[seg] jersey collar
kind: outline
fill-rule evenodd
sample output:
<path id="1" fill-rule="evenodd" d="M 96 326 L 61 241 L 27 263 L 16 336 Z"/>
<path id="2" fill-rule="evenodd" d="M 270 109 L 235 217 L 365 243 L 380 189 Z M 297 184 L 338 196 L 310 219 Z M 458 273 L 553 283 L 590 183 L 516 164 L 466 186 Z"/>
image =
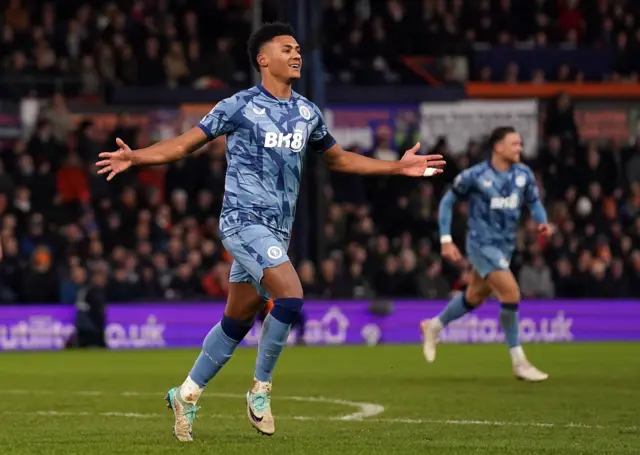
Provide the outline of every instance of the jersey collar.
<path id="1" fill-rule="evenodd" d="M 261 83 L 260 82 L 257 86 L 257 87 L 264 95 L 270 98 L 279 102 L 289 102 L 294 100 L 293 95 L 293 90 L 291 96 L 289 99 L 279 98 L 275 96 L 265 89 Z"/>
<path id="2" fill-rule="evenodd" d="M 513 165 L 509 167 L 509 169 L 505 171 L 500 171 L 495 168 L 492 164 L 490 157 L 486 162 L 488 167 L 494 171 L 495 173 L 500 174 L 500 175 L 509 173 L 513 169 Z"/>

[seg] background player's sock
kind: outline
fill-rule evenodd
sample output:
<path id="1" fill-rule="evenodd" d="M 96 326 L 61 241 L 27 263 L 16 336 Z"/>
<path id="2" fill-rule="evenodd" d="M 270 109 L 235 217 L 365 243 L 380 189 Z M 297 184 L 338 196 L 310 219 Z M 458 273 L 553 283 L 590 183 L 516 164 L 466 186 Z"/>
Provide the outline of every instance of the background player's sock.
<path id="1" fill-rule="evenodd" d="M 290 332 L 291 326 L 298 316 L 303 304 L 303 300 L 298 298 L 283 298 L 275 300 L 273 308 L 264 321 L 258 349 L 258 354 L 254 376 L 256 380 L 264 382 L 271 382 L 273 371 L 280 355 L 287 341 Z"/>
<path id="2" fill-rule="evenodd" d="M 254 321 L 240 321 L 223 315 L 222 320 L 214 326 L 204 340 L 202 350 L 195 363 L 189 375 L 181 387 L 181 398 L 187 402 L 196 402 L 203 390 L 212 378 L 216 375 L 229 359 L 237 346 L 251 329 Z"/>
<path id="3" fill-rule="evenodd" d="M 524 352 L 520 344 L 519 336 L 518 303 L 502 303 L 500 311 L 500 320 L 506 342 L 508 346 L 512 361 L 515 364 L 519 363 L 525 360 Z"/>
<path id="4" fill-rule="evenodd" d="M 432 320 L 435 329 L 439 330 L 446 326 L 453 321 L 455 321 L 474 309 L 474 308 L 467 303 L 465 293 L 463 292 L 453 297 L 440 314 L 433 319 Z"/>

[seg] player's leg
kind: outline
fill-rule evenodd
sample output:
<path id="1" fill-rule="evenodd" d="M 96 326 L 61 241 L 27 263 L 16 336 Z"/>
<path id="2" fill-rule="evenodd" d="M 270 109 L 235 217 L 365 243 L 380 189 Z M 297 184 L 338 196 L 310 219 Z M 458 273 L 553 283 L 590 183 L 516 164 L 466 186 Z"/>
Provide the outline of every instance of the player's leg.
<path id="1" fill-rule="evenodd" d="M 298 317 L 294 323 L 292 329 L 297 329 L 297 345 L 305 345 L 305 339 L 306 317 L 305 312 L 301 311 L 298 315 Z"/>
<path id="2" fill-rule="evenodd" d="M 534 367 L 527 359 L 522 348 L 519 337 L 519 329 L 518 310 L 520 299 L 520 294 L 519 287 L 516 280 L 511 271 L 507 269 L 503 270 L 493 270 L 487 277 L 487 282 L 491 288 L 493 293 L 498 299 L 501 305 L 500 312 L 500 320 L 506 342 L 509 348 L 514 373 L 518 379 L 536 382 L 547 380 L 548 375 Z"/>
<path id="3" fill-rule="evenodd" d="M 269 256 L 271 263 L 263 269 L 261 284 L 273 299 L 273 307 L 264 320 L 259 344 L 253 384 L 247 395 L 247 411 L 250 422 L 261 434 L 272 435 L 275 431 L 275 425 L 271 407 L 272 375 L 278 360 L 286 344 L 292 326 L 299 316 L 303 303 L 303 294 L 302 287 L 296 272 L 290 261 L 286 257 L 286 262 L 277 264 L 286 256 L 283 249 Z"/>
<path id="4" fill-rule="evenodd" d="M 254 324 L 255 316 L 264 305 L 264 301 L 259 295 L 255 287 L 249 282 L 239 282 L 235 280 L 242 279 L 247 280 L 248 278 L 233 275 L 247 275 L 236 262 L 237 272 L 231 274 L 228 299 L 222 319 L 214 326 L 204 340 L 202 350 L 191 371 L 181 388 L 181 396 L 186 401 L 195 403 L 206 386 L 228 361 L 237 346 L 244 338 Z"/>
<path id="5" fill-rule="evenodd" d="M 251 277 L 252 281 L 263 298 L 268 298 L 270 293 L 273 300 L 273 308 L 264 318 L 259 345 L 253 384 L 247 395 L 247 414 L 252 425 L 261 433 L 271 435 L 275 430 L 274 422 L 270 403 L 272 374 L 278 359 L 286 343 L 291 326 L 302 306 L 302 287 L 286 253 L 287 242 L 262 225 L 251 225 L 222 240 L 226 249 Z"/>
<path id="6" fill-rule="evenodd" d="M 423 353 L 427 361 L 431 363 L 435 360 L 436 354 L 436 347 L 440 333 L 450 323 L 462 317 L 474 309 L 482 305 L 489 296 L 491 292 L 490 288 L 483 278 L 473 269 L 471 279 L 465 291 L 458 294 L 452 298 L 440 314 L 431 319 L 427 319 L 421 322 L 421 329 L 423 341 Z"/>
<path id="7" fill-rule="evenodd" d="M 252 327 L 255 313 L 265 304 L 253 285 L 242 281 L 250 280 L 250 278 L 238 263 L 234 262 L 230 276 L 229 294 L 223 317 L 211 330 L 204 340 L 201 351 L 185 381 L 181 386 L 172 388 L 167 395 L 168 406 L 174 413 L 174 434 L 179 441 L 191 441 L 193 422 L 198 408 L 196 404 L 205 387 L 228 361 L 237 346 Z"/>

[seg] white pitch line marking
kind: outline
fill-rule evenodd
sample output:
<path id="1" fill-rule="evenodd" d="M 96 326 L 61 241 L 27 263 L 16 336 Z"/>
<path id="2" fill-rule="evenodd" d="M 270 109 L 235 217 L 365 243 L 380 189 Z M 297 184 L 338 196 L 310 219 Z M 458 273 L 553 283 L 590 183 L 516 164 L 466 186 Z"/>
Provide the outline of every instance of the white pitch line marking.
<path id="1" fill-rule="evenodd" d="M 384 406 L 375 403 L 359 402 L 321 397 L 282 396 L 277 399 L 314 403 L 322 403 L 338 405 L 355 408 L 355 412 L 331 418 L 331 420 L 350 421 L 356 421 L 361 420 L 379 415 L 385 410 Z M 73 391 L 64 393 L 70 393 L 76 395 L 89 396 L 119 395 L 124 397 L 147 396 L 157 396 L 162 397 L 163 393 L 141 392 L 130 391 L 120 392 L 92 391 Z M 18 395 L 52 395 L 60 392 L 49 390 L 8 390 L 3 393 Z M 205 394 L 207 397 L 230 398 L 245 398 L 245 394 L 220 393 L 213 392 Z"/>
<path id="2" fill-rule="evenodd" d="M 514 427 L 525 427 L 571 429 L 592 429 L 596 430 L 613 429 L 614 427 L 579 423 L 560 424 L 539 422 L 522 422 L 478 420 L 461 420 L 449 419 L 445 420 L 429 419 L 389 418 L 370 418 L 359 422 L 394 424 L 448 425 L 461 426 L 491 426 Z M 147 413 L 119 412 L 115 411 L 94 413 L 83 411 L 76 412 L 72 411 L 41 410 L 22 414 L 51 417 L 112 417 L 146 419 L 165 418 L 167 413 Z M 307 416 L 277 416 L 278 420 L 310 421 L 315 422 L 335 422 L 341 418 L 326 418 Z M 202 416 L 209 419 L 244 420 L 244 417 L 225 414 L 206 414 Z M 620 430 L 633 432 L 640 431 L 639 427 L 632 426 L 628 427 L 615 427 Z M 7 415 L 15 413 L 1 410 L 0 414 Z"/>
<path id="3" fill-rule="evenodd" d="M 385 410 L 384 406 L 378 404 L 320 397 L 283 396 L 278 399 L 302 402 L 321 403 L 349 406 L 358 409 L 353 413 L 336 417 L 292 416 L 277 416 L 278 419 L 288 420 L 321 422 L 352 421 L 391 424 L 398 424 L 476 426 L 527 427 L 569 429 L 591 429 L 595 430 L 612 429 L 623 431 L 635 432 L 640 431 L 640 426 L 628 426 L 624 427 L 589 424 L 576 422 L 564 423 L 499 421 L 488 420 L 450 419 L 378 418 L 374 418 Z M 131 418 L 160 418 L 165 417 L 167 413 L 101 412 L 42 410 L 38 411 L 22 413 L 39 416 L 64 417 L 89 416 Z M 163 393 L 147 392 L 137 392 L 75 391 L 67 393 L 83 396 L 94 396 L 117 395 L 125 397 L 163 396 Z M 61 392 L 50 390 L 5 390 L 3 394 L 20 395 L 53 395 Z M 203 414 L 205 418 L 226 419 L 232 420 L 239 419 L 244 419 L 245 417 L 226 414 Z M 206 397 L 233 398 L 244 398 L 245 394 L 219 393 L 207 393 Z M 14 412 L 0 411 L 0 414 L 13 414 Z"/>

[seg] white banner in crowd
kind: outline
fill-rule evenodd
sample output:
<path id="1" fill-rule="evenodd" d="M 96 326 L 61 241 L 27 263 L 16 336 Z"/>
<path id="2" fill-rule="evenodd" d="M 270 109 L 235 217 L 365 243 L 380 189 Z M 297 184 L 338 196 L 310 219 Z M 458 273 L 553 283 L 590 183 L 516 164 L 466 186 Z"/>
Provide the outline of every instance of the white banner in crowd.
<path id="1" fill-rule="evenodd" d="M 323 112 L 325 123 L 334 139 L 344 147 L 349 147 L 356 144 L 365 150 L 371 149 L 374 145 L 374 136 L 372 127 L 366 121 L 359 125 L 345 125 L 335 120 L 334 109 L 326 108 Z"/>
<path id="2" fill-rule="evenodd" d="M 537 100 L 496 101 L 468 100 L 450 103 L 424 103 L 420 105 L 421 121 L 421 128 L 420 135 L 425 144 L 433 146 L 441 135 L 446 138 L 452 153 L 456 155 L 464 152 L 470 140 L 481 140 L 487 137 L 492 129 L 499 126 L 512 126 L 521 134 L 524 144 L 524 156 L 529 157 L 535 156 L 537 152 L 538 140 L 538 104 Z"/>

